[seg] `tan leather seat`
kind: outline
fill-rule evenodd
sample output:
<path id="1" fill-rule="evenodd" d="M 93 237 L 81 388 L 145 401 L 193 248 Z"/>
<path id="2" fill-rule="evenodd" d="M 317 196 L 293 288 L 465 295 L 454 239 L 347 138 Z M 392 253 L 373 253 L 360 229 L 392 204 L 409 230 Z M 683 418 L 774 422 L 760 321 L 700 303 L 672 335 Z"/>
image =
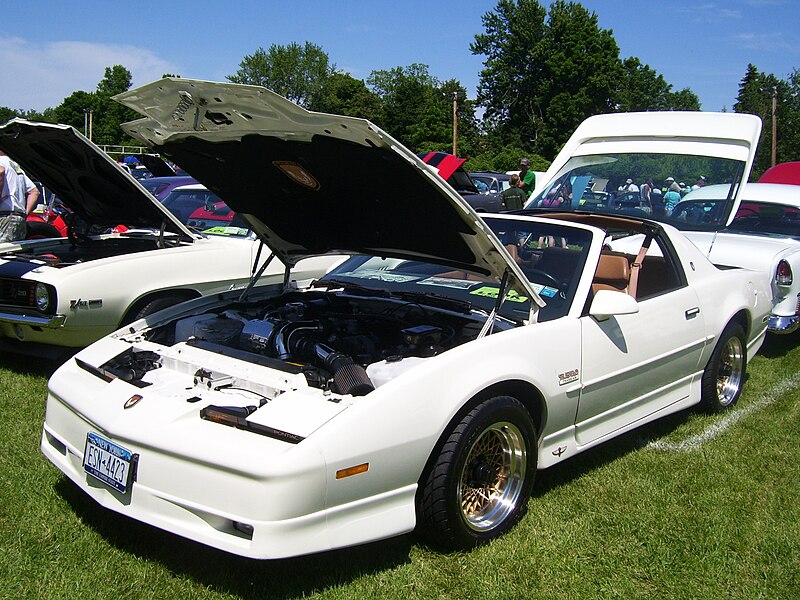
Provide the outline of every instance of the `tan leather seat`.
<path id="1" fill-rule="evenodd" d="M 630 265 L 626 257 L 617 255 L 612 255 L 602 254 L 600 258 L 597 270 L 594 277 L 592 287 L 593 292 L 596 293 L 601 290 L 606 290 L 619 291 L 628 293 L 628 288 L 630 277 Z"/>

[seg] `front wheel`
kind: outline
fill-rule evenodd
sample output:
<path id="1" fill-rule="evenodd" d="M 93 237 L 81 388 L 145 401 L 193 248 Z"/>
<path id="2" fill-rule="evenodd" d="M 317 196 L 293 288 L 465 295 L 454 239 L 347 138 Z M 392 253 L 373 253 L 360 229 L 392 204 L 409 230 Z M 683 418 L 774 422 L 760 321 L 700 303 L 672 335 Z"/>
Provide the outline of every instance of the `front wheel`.
<path id="1" fill-rule="evenodd" d="M 724 411 L 736 404 L 742 389 L 746 371 L 746 350 L 745 333 L 741 325 L 737 323 L 730 323 L 723 331 L 702 376 L 701 408 L 706 412 L 715 413 Z"/>
<path id="2" fill-rule="evenodd" d="M 186 298 L 177 296 L 162 296 L 148 301 L 144 304 L 134 308 L 123 321 L 122 325 L 126 325 L 164 309 L 172 306 L 186 300 Z"/>
<path id="3" fill-rule="evenodd" d="M 421 493 L 419 505 L 419 520 L 427 536 L 435 543 L 451 549 L 468 549 L 499 536 L 514 526 L 524 515 L 533 484 L 536 467 L 536 433 L 530 415 L 517 399 L 498 395 L 474 407 L 449 433 L 441 449 L 421 483 Z"/>

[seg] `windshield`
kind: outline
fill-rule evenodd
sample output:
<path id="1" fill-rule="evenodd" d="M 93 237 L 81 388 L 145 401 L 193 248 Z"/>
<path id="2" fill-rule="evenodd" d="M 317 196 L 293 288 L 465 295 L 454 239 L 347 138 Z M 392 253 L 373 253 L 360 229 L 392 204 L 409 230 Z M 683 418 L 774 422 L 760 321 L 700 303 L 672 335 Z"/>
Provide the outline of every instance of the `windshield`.
<path id="1" fill-rule="evenodd" d="M 174 189 L 161 203 L 185 225 L 190 228 L 210 234 L 233 236 L 246 236 L 250 233 L 247 224 L 240 218 L 215 194 L 207 189 L 199 188 Z"/>
<path id="2" fill-rule="evenodd" d="M 485 222 L 491 227 L 546 304 L 539 312 L 539 321 L 547 321 L 566 315 L 572 304 L 592 238 L 590 231 L 572 226 L 521 219 L 486 218 Z M 467 307 L 487 313 L 495 306 L 500 284 L 497 279 L 426 262 L 369 256 L 358 256 L 348 260 L 320 280 L 347 284 L 360 291 L 385 292 L 424 304 L 435 303 L 440 306 L 451 300 L 453 310 L 463 310 Z M 514 321 L 522 321 L 529 317 L 530 299 L 511 291 L 507 295 L 499 314 Z"/>
<path id="3" fill-rule="evenodd" d="M 728 229 L 732 231 L 751 233 L 770 234 L 785 236 L 800 237 L 800 209 L 794 206 L 744 200 L 741 204 L 733 221 Z"/>
<path id="4" fill-rule="evenodd" d="M 715 229 L 725 224 L 744 169 L 743 161 L 708 156 L 640 153 L 576 156 L 569 160 L 553 181 L 543 188 L 539 195 L 529 201 L 525 208 L 541 208 L 549 210 L 581 211 L 628 214 L 669 223 L 681 229 Z M 717 210 L 706 211 L 696 219 L 689 219 L 686 214 L 675 209 L 686 194 L 710 184 L 722 184 L 714 186 L 715 194 L 709 201 L 716 201 Z"/>

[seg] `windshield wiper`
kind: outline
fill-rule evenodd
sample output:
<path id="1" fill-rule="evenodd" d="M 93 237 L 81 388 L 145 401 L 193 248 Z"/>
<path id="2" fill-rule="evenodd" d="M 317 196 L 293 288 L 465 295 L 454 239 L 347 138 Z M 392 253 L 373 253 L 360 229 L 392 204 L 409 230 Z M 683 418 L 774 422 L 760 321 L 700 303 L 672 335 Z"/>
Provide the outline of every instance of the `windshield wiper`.
<path id="1" fill-rule="evenodd" d="M 327 278 L 314 281 L 311 285 L 312 288 L 324 288 L 328 289 L 335 288 L 340 288 L 350 293 L 359 293 L 364 295 L 385 297 L 388 295 L 386 291 L 367 287 L 357 283 L 333 278 Z"/>
<path id="2" fill-rule="evenodd" d="M 468 301 L 456 299 L 443 295 L 430 292 L 408 291 L 393 291 L 391 296 L 439 308 L 445 308 L 465 313 L 470 313 L 473 309 L 472 303 Z"/>

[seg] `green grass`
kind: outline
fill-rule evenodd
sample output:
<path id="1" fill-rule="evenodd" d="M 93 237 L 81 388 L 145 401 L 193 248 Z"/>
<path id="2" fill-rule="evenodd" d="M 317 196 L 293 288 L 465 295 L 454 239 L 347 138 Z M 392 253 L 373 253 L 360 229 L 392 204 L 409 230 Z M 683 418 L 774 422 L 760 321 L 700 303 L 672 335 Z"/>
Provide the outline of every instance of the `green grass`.
<path id="1" fill-rule="evenodd" d="M 252 561 L 221 553 L 114 514 L 94 504 L 42 457 L 38 450 L 48 376 L 53 366 L 28 359 L 0 357 L 0 598 L 145 598 L 445 598 L 796 598 L 800 589 L 800 404 L 797 384 L 773 394 L 777 384 L 800 374 L 800 346 L 795 349 L 795 338 L 772 338 L 764 353 L 751 362 L 747 386 L 736 410 L 753 410 L 713 438 L 685 451 L 674 449 L 727 417 L 686 412 L 667 418 L 539 474 L 526 518 L 507 536 L 467 554 L 444 554 L 426 546 L 412 536 L 309 557 L 269 562 Z M 666 448 L 647 445 L 654 440 Z"/>

